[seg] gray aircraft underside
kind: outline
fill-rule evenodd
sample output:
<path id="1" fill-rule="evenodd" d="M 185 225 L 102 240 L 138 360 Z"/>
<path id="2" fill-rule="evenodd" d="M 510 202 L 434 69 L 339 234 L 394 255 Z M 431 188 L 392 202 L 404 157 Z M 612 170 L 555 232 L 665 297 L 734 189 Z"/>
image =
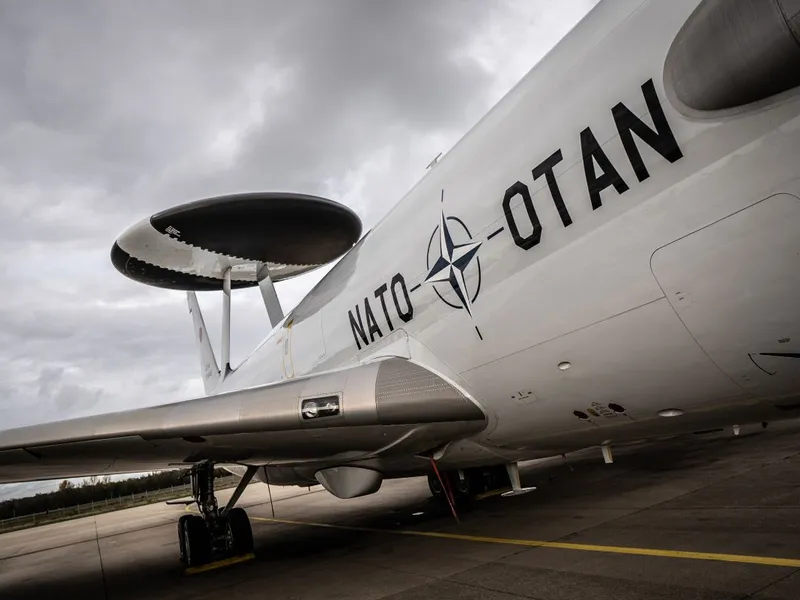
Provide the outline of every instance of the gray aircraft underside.
<path id="1" fill-rule="evenodd" d="M 0 483 L 190 466 L 199 462 L 262 467 L 257 477 L 281 485 L 319 483 L 344 496 L 371 492 L 386 478 L 428 473 L 431 455 L 449 470 L 549 456 L 591 446 L 800 416 L 800 33 L 800 6 L 790 0 L 756 3 L 739 0 L 607 0 L 599 4 L 365 236 L 348 210 L 323 199 L 286 195 L 239 197 L 237 207 L 222 198 L 162 213 L 135 225 L 117 240 L 111 259 L 124 274 L 149 284 L 187 290 L 207 397 L 0 432 Z M 265 340 L 242 364 L 231 370 L 225 345 L 217 366 L 193 292 L 260 285 L 274 326 Z M 337 258 L 339 262 L 294 310 L 283 316 L 271 285 Z M 344 467 L 362 467 L 376 475 L 339 489 L 336 477 Z"/>

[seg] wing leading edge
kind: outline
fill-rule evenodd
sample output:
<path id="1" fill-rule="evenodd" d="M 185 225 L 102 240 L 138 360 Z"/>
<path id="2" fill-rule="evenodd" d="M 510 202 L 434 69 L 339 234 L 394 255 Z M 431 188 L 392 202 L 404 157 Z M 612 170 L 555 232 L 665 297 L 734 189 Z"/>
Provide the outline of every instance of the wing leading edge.
<path id="1" fill-rule="evenodd" d="M 421 452 L 480 431 L 487 425 L 483 411 L 460 391 L 429 370 L 403 359 L 394 358 L 332 372 L 176 403 L 0 431 L 0 483 L 130 472 L 189 465 L 202 461 L 248 464 L 338 464 L 400 451 L 406 454 Z"/>

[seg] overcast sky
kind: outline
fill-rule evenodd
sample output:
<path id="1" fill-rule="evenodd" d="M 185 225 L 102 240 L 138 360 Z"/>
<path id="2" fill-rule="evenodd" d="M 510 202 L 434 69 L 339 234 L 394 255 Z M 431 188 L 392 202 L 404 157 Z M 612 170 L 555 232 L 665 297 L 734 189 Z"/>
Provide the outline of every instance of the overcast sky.
<path id="1" fill-rule="evenodd" d="M 4 283 L 0 301 L 0 428 L 184 399 L 203 393 L 184 294 L 145 287 L 125 278 L 112 268 L 108 254 L 116 236 L 129 225 L 164 208 L 209 196 L 243 191 L 274 190 L 319 194 L 347 204 L 359 213 L 366 231 L 424 175 L 425 167 L 439 152 L 446 151 L 594 5 L 597 0 L 296 0 L 292 2 L 167 0 L 130 2 L 38 0 L 29 2 L 2 0 L 0 6 L 0 273 Z M 232 359 L 238 364 L 268 332 L 268 322 L 257 289 L 233 294 Z M 286 311 L 295 305 L 322 274 L 314 273 L 277 286 Z M 219 340 L 219 295 L 200 294 L 213 340 Z"/>

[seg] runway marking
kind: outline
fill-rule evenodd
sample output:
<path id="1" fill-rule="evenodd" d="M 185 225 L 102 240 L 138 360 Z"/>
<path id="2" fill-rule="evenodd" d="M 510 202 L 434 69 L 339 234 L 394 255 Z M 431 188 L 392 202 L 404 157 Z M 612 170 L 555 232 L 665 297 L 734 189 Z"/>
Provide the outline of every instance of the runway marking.
<path id="1" fill-rule="evenodd" d="M 500 495 L 506 492 L 511 490 L 513 488 L 504 488 L 492 490 L 479 494 L 474 497 L 477 501 L 483 500 L 488 498 Z"/>
<path id="2" fill-rule="evenodd" d="M 800 568 L 800 559 L 702 552 L 684 551 L 649 548 L 626 547 L 521 539 L 492 537 L 412 530 L 395 530 L 339 525 L 283 519 L 250 516 L 252 520 L 285 524 L 382 534 L 389 534 L 435 538 L 509 545 L 619 554 L 714 561 Z"/>
<path id="3" fill-rule="evenodd" d="M 255 558 L 255 554 L 251 553 L 243 555 L 224 559 L 196 567 L 186 568 L 185 573 L 191 575 L 229 566 L 251 560 Z"/>

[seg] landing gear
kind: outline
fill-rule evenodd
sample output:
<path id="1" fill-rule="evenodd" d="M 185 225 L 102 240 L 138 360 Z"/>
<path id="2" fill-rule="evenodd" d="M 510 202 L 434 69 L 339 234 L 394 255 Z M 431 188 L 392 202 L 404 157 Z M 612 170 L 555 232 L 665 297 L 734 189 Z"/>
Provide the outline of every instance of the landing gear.
<path id="1" fill-rule="evenodd" d="M 236 507 L 230 510 L 227 516 L 227 534 L 229 538 L 229 542 L 233 553 L 238 555 L 247 554 L 253 551 L 253 536 L 250 521 L 244 509 Z"/>
<path id="2" fill-rule="evenodd" d="M 473 475 L 462 470 L 458 470 L 452 478 L 454 495 L 458 498 L 469 498 L 477 494 L 476 484 L 478 485 L 481 483 L 480 478 Z"/>
<path id="3" fill-rule="evenodd" d="M 509 477 L 505 465 L 475 468 L 453 471 L 441 471 L 440 473 L 456 502 L 463 503 L 472 499 L 481 494 L 495 490 L 511 487 Z M 446 492 L 435 473 L 430 473 L 428 477 L 428 486 L 435 500 L 447 503 Z"/>
<path id="4" fill-rule="evenodd" d="M 195 515 L 190 515 L 182 524 L 179 520 L 179 537 L 181 541 L 181 557 L 184 563 L 190 567 L 202 565 L 210 561 L 214 551 L 210 529 L 207 526 L 202 517 Z"/>
<path id="5" fill-rule="evenodd" d="M 191 472 L 192 494 L 201 515 L 182 515 L 178 522 L 178 534 L 181 561 L 188 567 L 195 567 L 209 562 L 217 555 L 229 556 L 247 554 L 253 552 L 253 537 L 249 519 L 244 509 L 233 507 L 255 474 L 257 467 L 249 466 L 226 506 L 220 511 L 214 491 L 214 464 L 209 462 L 204 462 L 194 466 Z"/>

